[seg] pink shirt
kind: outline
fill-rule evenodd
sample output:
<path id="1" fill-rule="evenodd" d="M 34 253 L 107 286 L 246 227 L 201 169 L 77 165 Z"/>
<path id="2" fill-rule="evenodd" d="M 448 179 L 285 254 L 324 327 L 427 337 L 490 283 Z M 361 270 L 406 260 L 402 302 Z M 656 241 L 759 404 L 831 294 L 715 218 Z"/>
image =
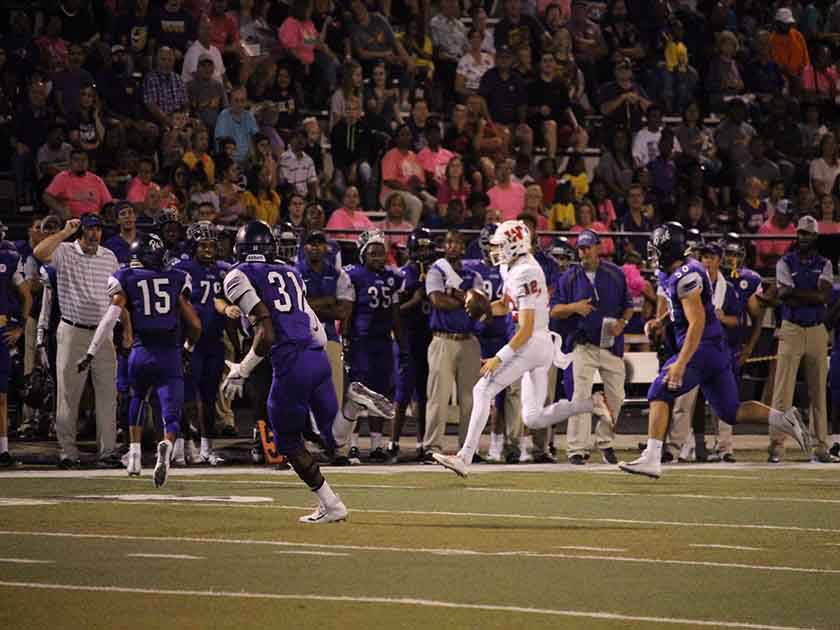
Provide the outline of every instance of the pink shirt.
<path id="1" fill-rule="evenodd" d="M 615 251 L 615 246 L 613 241 L 611 238 L 601 237 L 601 257 L 611 257 Z M 600 234 L 601 233 L 609 231 L 603 223 L 596 221 L 589 225 L 588 229 Z M 575 225 L 570 228 L 570 231 L 579 233 L 585 229 L 587 229 L 579 225 Z M 570 242 L 574 247 L 576 243 L 576 238 L 571 238 Z"/>
<path id="2" fill-rule="evenodd" d="M 642 276 L 641 272 L 637 266 L 629 263 L 622 266 L 622 267 L 626 280 L 627 287 L 631 298 L 636 298 L 642 295 L 645 288 L 646 282 Z"/>
<path id="3" fill-rule="evenodd" d="M 87 212 L 99 213 L 103 205 L 112 201 L 111 195 L 103 181 L 100 177 L 89 171 L 80 177 L 67 170 L 57 174 L 45 191 L 61 202 L 65 203 L 72 216 L 76 218 Z"/>
<path id="4" fill-rule="evenodd" d="M 382 161 L 381 166 L 382 178 L 383 182 L 392 180 L 397 181 L 402 185 L 408 186 L 412 177 L 417 177 L 422 183 L 424 180 L 424 170 L 413 151 L 408 151 L 404 156 L 398 148 L 393 148 L 386 153 Z M 392 190 L 383 184 L 381 198 L 385 198 Z"/>
<path id="5" fill-rule="evenodd" d="M 471 192 L 471 185 L 465 181 L 463 182 L 460 190 L 454 191 L 450 188 L 448 182 L 444 180 L 438 187 L 437 200 L 438 205 L 447 206 L 452 199 L 460 199 L 464 205 L 466 210 L 467 200 Z"/>
<path id="6" fill-rule="evenodd" d="M 144 184 L 137 175 L 131 181 L 128 188 L 126 198 L 130 203 L 143 203 L 145 200 L 147 192 L 152 188 L 158 186 L 153 181 L 148 184 Z"/>
<path id="7" fill-rule="evenodd" d="M 376 227 L 360 207 L 351 213 L 346 209 L 342 207 L 333 212 L 326 226 L 328 230 L 344 229 L 367 230 Z M 358 238 L 359 233 L 331 233 L 331 238 L 340 239 L 354 240 Z"/>
<path id="8" fill-rule="evenodd" d="M 445 174 L 446 168 L 450 160 L 454 157 L 454 153 L 442 147 L 436 152 L 432 151 L 429 147 L 424 147 L 416 157 L 426 173 L 432 173 L 433 177 L 439 184 L 445 181 Z"/>
<path id="9" fill-rule="evenodd" d="M 832 221 L 818 221 L 819 234 L 833 234 L 840 233 L 840 222 Z"/>
<path id="10" fill-rule="evenodd" d="M 376 225 L 380 230 L 388 230 L 405 231 L 405 234 L 386 234 L 385 239 L 389 253 L 392 247 L 400 244 L 407 245 L 410 232 L 414 230 L 414 225 L 404 220 L 393 223 L 390 219 L 386 219 Z"/>
<path id="11" fill-rule="evenodd" d="M 314 62 L 315 56 L 315 47 L 318 37 L 318 32 L 311 19 L 303 22 L 293 17 L 288 17 L 278 30 L 278 38 L 282 46 L 292 52 L 300 61 L 306 65 L 310 65 Z"/>
<path id="12" fill-rule="evenodd" d="M 487 194 L 490 200 L 490 207 L 501 211 L 501 215 L 502 221 L 510 220 L 514 220 L 519 213 L 524 209 L 525 195 L 525 188 L 517 182 L 511 181 L 506 188 L 502 188 L 498 184 L 490 189 Z"/>
<path id="13" fill-rule="evenodd" d="M 774 265 L 777 259 L 785 254 L 791 246 L 791 240 L 756 240 L 757 266 L 760 268 L 765 268 Z M 796 234 L 796 228 L 793 221 L 784 229 L 778 228 L 769 218 L 759 229 L 757 234 L 764 235 L 773 235 L 777 234 L 795 236 Z"/>

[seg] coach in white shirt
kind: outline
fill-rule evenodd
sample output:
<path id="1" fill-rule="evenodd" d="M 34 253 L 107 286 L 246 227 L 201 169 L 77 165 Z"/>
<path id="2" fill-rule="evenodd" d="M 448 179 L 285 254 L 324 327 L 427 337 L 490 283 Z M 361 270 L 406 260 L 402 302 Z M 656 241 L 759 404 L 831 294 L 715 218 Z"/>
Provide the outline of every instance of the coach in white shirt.
<path id="1" fill-rule="evenodd" d="M 57 356 L 56 360 L 57 392 L 56 432 L 61 450 L 59 467 L 63 469 L 76 468 L 80 462 L 76 439 L 79 404 L 88 374 L 77 369 L 77 362 L 84 357 L 98 324 L 110 304 L 107 289 L 109 278 L 119 267 L 116 257 L 110 250 L 100 245 L 102 234 L 102 222 L 98 214 L 86 213 L 79 219 L 69 219 L 62 230 L 45 238 L 35 247 L 34 255 L 41 263 L 52 265 L 56 271 L 59 307 L 61 318 L 57 331 Z M 107 339 L 96 354 L 91 366 L 91 373 L 96 399 L 97 444 L 100 465 L 104 467 L 120 467 L 116 449 L 116 359 L 114 346 L 111 339 Z M 78 232 L 78 238 L 73 242 L 62 242 Z"/>

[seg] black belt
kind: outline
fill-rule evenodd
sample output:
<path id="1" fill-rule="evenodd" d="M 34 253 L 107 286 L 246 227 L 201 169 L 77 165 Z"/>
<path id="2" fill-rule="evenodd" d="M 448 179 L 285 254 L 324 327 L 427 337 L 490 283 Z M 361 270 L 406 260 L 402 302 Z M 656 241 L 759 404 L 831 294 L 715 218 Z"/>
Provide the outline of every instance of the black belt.
<path id="1" fill-rule="evenodd" d="M 61 321 L 74 327 L 86 330 L 93 331 L 97 330 L 97 326 L 92 326 L 74 322 L 63 317 L 62 316 Z"/>
<path id="2" fill-rule="evenodd" d="M 795 325 L 800 327 L 807 328 L 814 327 L 822 324 L 822 322 L 815 322 L 805 323 L 789 320 L 791 323 Z"/>

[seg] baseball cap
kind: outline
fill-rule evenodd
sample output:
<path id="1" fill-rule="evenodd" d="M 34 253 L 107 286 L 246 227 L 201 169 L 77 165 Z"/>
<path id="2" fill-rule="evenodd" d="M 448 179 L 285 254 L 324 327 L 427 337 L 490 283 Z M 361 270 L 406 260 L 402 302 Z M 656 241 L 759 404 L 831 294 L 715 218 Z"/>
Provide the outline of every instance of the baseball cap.
<path id="1" fill-rule="evenodd" d="M 794 209 L 792 203 L 787 199 L 781 199 L 776 206 L 776 212 L 780 212 L 781 214 L 790 215 L 794 214 Z"/>
<path id="2" fill-rule="evenodd" d="M 721 245 L 715 241 L 707 242 L 701 247 L 701 253 L 707 253 L 716 256 L 721 257 L 723 252 Z"/>
<path id="3" fill-rule="evenodd" d="M 126 50 L 124 46 L 120 44 L 114 44 L 111 48 L 111 53 L 114 54 L 118 52 L 123 52 Z"/>
<path id="4" fill-rule="evenodd" d="M 789 8 L 781 8 L 776 11 L 775 17 L 775 21 L 787 24 L 794 24 L 795 22 L 792 12 Z"/>
<path id="5" fill-rule="evenodd" d="M 327 243 L 327 239 L 324 233 L 316 230 L 308 234 L 305 240 L 305 244 L 316 243 Z"/>
<path id="6" fill-rule="evenodd" d="M 202 53 L 199 57 L 198 62 L 200 64 L 206 62 L 214 63 L 214 60 L 212 56 L 206 53 Z"/>
<path id="7" fill-rule="evenodd" d="M 590 247 L 600 243 L 600 239 L 598 235 L 593 231 L 589 229 L 584 229 L 581 233 L 577 240 L 576 247 Z"/>
<path id="8" fill-rule="evenodd" d="M 90 213 L 86 213 L 80 216 L 80 224 L 82 229 L 98 227 L 102 228 L 103 224 L 102 220 L 98 214 Z"/>
<path id="9" fill-rule="evenodd" d="M 814 234 L 819 234 L 819 228 L 817 220 L 813 217 L 808 215 L 805 215 L 800 218 L 797 224 L 797 232 L 806 232 Z"/>

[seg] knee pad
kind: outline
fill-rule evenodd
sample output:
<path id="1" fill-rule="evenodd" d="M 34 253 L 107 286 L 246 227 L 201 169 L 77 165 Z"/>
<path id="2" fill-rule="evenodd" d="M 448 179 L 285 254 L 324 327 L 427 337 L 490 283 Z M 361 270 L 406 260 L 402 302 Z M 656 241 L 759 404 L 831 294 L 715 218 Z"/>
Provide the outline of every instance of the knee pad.
<path id="1" fill-rule="evenodd" d="M 318 490 L 324 483 L 324 479 L 322 475 L 318 464 L 312 455 L 304 448 L 298 448 L 295 452 L 288 455 L 289 462 L 301 480 L 305 482 L 310 489 L 314 491 Z"/>

